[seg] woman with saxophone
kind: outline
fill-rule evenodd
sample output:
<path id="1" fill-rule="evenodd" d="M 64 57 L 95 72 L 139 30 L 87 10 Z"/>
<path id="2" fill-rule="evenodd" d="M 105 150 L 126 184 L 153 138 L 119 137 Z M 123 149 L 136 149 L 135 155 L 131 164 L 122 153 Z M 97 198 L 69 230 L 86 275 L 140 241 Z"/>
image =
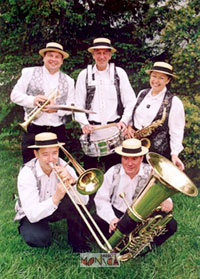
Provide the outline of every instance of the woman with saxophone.
<path id="1" fill-rule="evenodd" d="M 169 64 L 165 62 L 156 62 L 151 69 L 146 71 L 150 76 L 150 86 L 151 88 L 140 91 L 132 115 L 132 126 L 128 126 L 127 138 L 135 137 L 138 138 L 146 137 L 151 141 L 150 151 L 158 153 L 172 160 L 172 161 L 180 170 L 184 170 L 184 165 L 178 156 L 183 149 L 182 141 L 184 133 L 185 117 L 183 104 L 179 98 L 175 96 L 168 90 L 167 86 L 171 81 L 172 77 L 176 77 L 173 73 L 173 67 Z"/>

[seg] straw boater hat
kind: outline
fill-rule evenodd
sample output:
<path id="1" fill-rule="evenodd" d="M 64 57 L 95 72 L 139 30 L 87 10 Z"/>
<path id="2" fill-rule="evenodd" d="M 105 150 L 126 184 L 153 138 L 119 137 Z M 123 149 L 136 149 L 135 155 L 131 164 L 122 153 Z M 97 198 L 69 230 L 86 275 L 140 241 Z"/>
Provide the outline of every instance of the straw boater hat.
<path id="1" fill-rule="evenodd" d="M 122 142 L 122 146 L 117 147 L 115 148 L 115 152 L 120 155 L 132 157 L 133 156 L 141 156 L 147 154 L 149 150 L 146 147 L 142 146 L 141 141 L 137 139 L 127 139 Z"/>
<path id="2" fill-rule="evenodd" d="M 170 76 L 177 77 L 177 76 L 173 74 L 173 67 L 169 64 L 165 62 L 155 62 L 152 68 L 153 69 L 147 70 L 146 69 L 146 73 L 150 74 L 153 71 L 163 73 Z"/>
<path id="3" fill-rule="evenodd" d="M 49 51 L 53 51 L 58 52 L 62 54 L 64 59 L 69 57 L 69 54 L 63 50 L 63 46 L 61 44 L 54 42 L 50 42 L 46 44 L 46 48 L 40 50 L 39 53 L 42 57 L 44 57 L 45 52 Z"/>
<path id="4" fill-rule="evenodd" d="M 28 148 L 38 148 L 55 147 L 59 147 L 60 145 L 64 145 L 65 143 L 58 142 L 57 135 L 53 133 L 49 132 L 42 132 L 44 133 L 40 133 L 35 136 L 35 145 L 28 146 Z"/>
<path id="5" fill-rule="evenodd" d="M 110 49 L 112 53 L 116 52 L 116 49 L 111 46 L 111 41 L 109 39 L 105 38 L 97 38 L 93 40 L 93 46 L 89 48 L 88 49 L 88 50 L 91 54 L 94 50 L 95 49 Z"/>

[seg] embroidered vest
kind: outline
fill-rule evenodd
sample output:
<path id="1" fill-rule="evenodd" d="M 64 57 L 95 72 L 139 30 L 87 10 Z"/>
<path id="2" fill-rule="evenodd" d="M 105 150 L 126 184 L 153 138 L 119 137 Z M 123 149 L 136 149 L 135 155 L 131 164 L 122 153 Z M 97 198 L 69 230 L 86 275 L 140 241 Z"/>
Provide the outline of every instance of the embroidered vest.
<path id="1" fill-rule="evenodd" d="M 149 150 L 153 152 L 156 152 L 170 159 L 170 151 L 171 153 L 170 144 L 170 139 L 168 123 L 170 109 L 171 109 L 173 95 L 168 89 L 167 92 L 166 92 L 162 103 L 157 114 L 153 120 L 154 121 L 161 119 L 163 114 L 164 106 L 166 109 L 166 117 L 164 123 L 160 126 L 155 129 L 150 136 L 146 137 L 151 141 L 151 145 Z M 133 128 L 137 130 L 135 127 L 134 122 L 134 115 L 137 108 L 148 93 L 149 93 L 150 89 L 144 89 L 137 100 L 136 104 L 133 110 L 132 118 Z"/>
<path id="2" fill-rule="evenodd" d="M 96 88 L 95 81 L 95 75 L 96 74 L 92 73 L 92 65 L 88 65 L 87 69 L 86 80 L 86 92 L 87 92 L 86 96 L 86 100 L 85 109 L 90 110 L 91 108 L 91 104 L 94 97 L 95 92 Z M 120 89 L 120 79 L 118 74 L 117 73 L 114 63 L 110 63 L 110 76 L 111 82 L 113 82 L 115 86 L 117 94 L 118 105 L 117 108 L 117 112 L 120 117 L 123 115 L 124 108 L 121 100 Z M 113 77 L 114 75 L 114 79 Z M 87 116 L 88 118 L 88 115 Z"/>
<path id="3" fill-rule="evenodd" d="M 134 195 L 132 198 L 132 200 L 135 200 L 141 191 L 146 185 L 150 177 L 151 171 L 151 167 L 147 164 L 143 164 L 144 175 L 138 177 L 138 182 L 135 191 Z M 113 186 L 113 191 L 111 197 L 112 202 L 113 200 L 113 199 L 119 185 L 120 179 L 120 172 L 122 165 L 120 164 L 118 164 L 114 166 L 114 170 L 112 182 Z"/>
<path id="4" fill-rule="evenodd" d="M 35 66 L 34 69 L 32 77 L 28 86 L 26 94 L 31 96 L 44 95 L 43 84 L 43 66 Z M 59 91 L 60 96 L 56 99 L 56 104 L 59 105 L 65 104 L 68 96 L 68 82 L 66 74 L 63 73 L 59 71 L 58 91 Z M 30 113 L 32 109 L 30 108 L 26 108 L 25 106 L 24 110 L 25 110 L 27 114 Z M 63 122 L 65 121 L 62 118 Z"/>
<path id="5" fill-rule="evenodd" d="M 36 166 L 37 158 L 34 158 L 28 162 L 27 163 L 23 165 L 21 169 L 25 166 L 29 167 L 33 173 L 36 180 L 37 190 L 38 188 L 39 194 L 40 196 L 41 188 L 41 182 L 37 175 L 36 170 Z M 23 218 L 25 216 L 24 212 L 22 208 L 21 202 L 19 196 L 18 199 L 16 203 L 15 209 L 17 212 L 16 217 L 15 215 L 15 220 L 19 220 Z M 59 160 L 59 166 L 61 162 L 61 161 L 60 157 Z"/>

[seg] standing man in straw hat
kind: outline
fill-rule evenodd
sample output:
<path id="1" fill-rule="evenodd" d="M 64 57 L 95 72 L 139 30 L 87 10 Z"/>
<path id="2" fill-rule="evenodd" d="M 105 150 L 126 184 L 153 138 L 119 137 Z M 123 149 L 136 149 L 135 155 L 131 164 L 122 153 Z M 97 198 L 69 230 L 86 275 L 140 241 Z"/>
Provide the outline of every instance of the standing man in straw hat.
<path id="1" fill-rule="evenodd" d="M 120 219 L 127 209 L 126 205 L 120 196 L 123 191 L 130 206 L 133 201 L 138 195 L 141 190 L 146 186 L 151 174 L 151 168 L 149 165 L 142 162 L 144 155 L 148 153 L 148 149 L 142 146 L 140 140 L 134 139 L 130 139 L 123 141 L 122 146 L 117 147 L 115 150 L 117 154 L 121 155 L 121 164 L 118 164 L 110 168 L 106 173 L 104 177 L 104 181 L 101 187 L 98 191 L 94 199 L 97 213 L 93 216 L 106 236 L 110 237 L 112 232 L 114 231 Z M 167 233 L 155 238 L 154 241 L 156 245 L 160 245 L 170 236 L 175 233 L 177 226 L 176 222 L 173 218 L 167 225 Z M 170 198 L 161 203 L 161 210 L 167 213 L 171 211 L 173 207 L 172 200 Z"/>
<path id="2" fill-rule="evenodd" d="M 46 101 L 51 93 L 55 91 L 55 98 L 51 99 L 50 105 L 71 105 L 74 101 L 74 80 L 67 75 L 61 72 L 60 68 L 63 63 L 64 59 L 68 58 L 68 53 L 63 50 L 63 46 L 55 42 L 48 42 L 46 48 L 40 49 L 39 53 L 43 59 L 43 66 L 30 67 L 22 69 L 22 75 L 13 89 L 11 95 L 11 101 L 19 105 L 24 107 L 25 113 L 25 120 L 27 119 L 27 115 L 36 107 L 40 107 L 42 103 Z M 59 141 L 66 142 L 65 127 L 65 118 L 66 112 L 59 110 L 44 108 L 38 115 L 37 119 L 34 119 L 28 127 L 28 133 L 24 135 L 22 143 L 22 154 L 24 163 L 35 157 L 32 151 L 26 147 L 33 144 L 35 135 L 42 132 L 52 132 L 57 134 Z"/>
<path id="3" fill-rule="evenodd" d="M 172 161 L 180 170 L 184 170 L 184 165 L 178 156 L 183 149 L 182 141 L 184 136 L 185 116 L 183 104 L 179 98 L 170 92 L 170 91 L 167 87 L 173 78 L 177 77 L 173 73 L 173 67 L 169 64 L 165 62 L 155 62 L 152 69 L 146 71 L 150 76 L 150 88 L 140 91 L 137 98 L 137 101 L 132 114 L 132 127 L 128 127 L 128 137 L 134 137 L 134 131 L 139 130 L 150 125 L 157 128 L 150 129 L 148 137 L 151 142 L 150 150 L 158 153 L 172 160 Z M 167 111 L 164 118 L 164 108 Z M 157 124 L 160 120 L 160 125 L 157 125 Z"/>
<path id="4" fill-rule="evenodd" d="M 49 223 L 58 221 L 66 218 L 68 226 L 68 242 L 72 245 L 74 252 L 82 251 L 89 249 L 87 248 L 81 232 L 82 224 L 82 219 L 69 198 L 63 186 L 59 181 L 55 173 L 52 168 L 52 163 L 77 203 L 79 203 L 74 193 L 70 190 L 69 185 L 75 182 L 77 178 L 75 171 L 63 160 L 58 156 L 59 150 L 59 146 L 65 144 L 58 142 L 56 134 L 49 132 L 44 132 L 35 136 L 35 145 L 29 146 L 34 152 L 35 158 L 31 160 L 22 167 L 18 176 L 18 191 L 19 197 L 15 208 L 17 213 L 15 217 L 15 221 L 19 221 L 19 232 L 26 243 L 32 247 L 47 247 L 51 244 L 52 236 Z M 77 192 L 85 205 L 88 201 L 88 195 L 82 195 Z"/>
<path id="5" fill-rule="evenodd" d="M 83 134 L 88 134 L 88 137 L 94 130 L 97 125 L 104 125 L 112 123 L 116 123 L 121 132 L 125 131 L 127 125 L 130 119 L 132 111 L 136 98 L 126 73 L 121 67 L 115 67 L 114 63 L 109 63 L 112 57 L 112 54 L 116 52 L 116 49 L 111 46 L 111 41 L 106 38 L 96 38 L 93 42 L 93 46 L 87 49 L 92 55 L 95 62 L 94 66 L 90 65 L 79 74 L 76 85 L 76 106 L 83 108 L 90 109 L 97 113 L 95 114 L 87 116 L 86 114 L 76 115 L 76 120 L 81 123 Z M 100 158 L 105 162 L 105 168 L 106 170 L 112 165 L 119 161 L 117 154 L 112 154 Z M 97 157 L 93 157 L 85 156 L 84 159 L 85 168 L 95 167 L 97 163 Z"/>

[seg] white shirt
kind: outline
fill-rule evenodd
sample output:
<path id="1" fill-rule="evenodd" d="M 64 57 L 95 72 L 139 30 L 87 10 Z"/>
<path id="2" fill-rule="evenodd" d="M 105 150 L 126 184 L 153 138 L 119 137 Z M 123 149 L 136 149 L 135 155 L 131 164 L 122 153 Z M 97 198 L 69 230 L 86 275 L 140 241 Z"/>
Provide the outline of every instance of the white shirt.
<path id="1" fill-rule="evenodd" d="M 31 96 L 26 94 L 28 86 L 31 80 L 34 70 L 34 66 L 29 68 L 25 68 L 22 70 L 22 74 L 17 83 L 14 87 L 11 93 L 11 101 L 21 106 L 30 108 L 34 108 L 34 102 L 35 96 Z M 65 111 L 58 110 L 58 112 L 52 113 L 40 112 L 37 118 L 31 122 L 35 124 L 41 126 L 58 126 L 63 124 L 58 116 L 63 116 L 66 114 L 70 114 Z M 54 74 L 50 74 L 44 65 L 43 67 L 43 86 L 44 94 L 48 99 L 48 95 L 55 89 L 58 89 L 59 75 L 59 71 Z M 68 82 L 68 93 L 67 102 L 61 105 L 71 105 L 74 101 L 74 80 L 67 75 L 66 75 Z M 25 112 L 25 120 L 28 118 Z"/>
<path id="2" fill-rule="evenodd" d="M 52 197 L 56 190 L 56 186 L 59 181 L 55 173 L 54 174 L 53 170 L 49 176 L 45 174 L 41 168 L 38 159 L 36 165 L 36 176 L 40 179 L 41 183 L 40 194 L 37 187 L 37 182 L 34 174 L 30 168 L 26 166 L 22 168 L 18 176 L 18 192 L 20 200 L 22 207 L 20 208 L 17 201 L 15 209 L 17 213 L 15 220 L 19 220 L 25 216 L 26 216 L 31 223 L 37 222 L 51 215 L 58 207 L 58 206 L 53 203 Z M 68 171 L 73 177 L 77 179 L 76 173 L 72 167 L 68 166 L 64 160 L 60 159 L 61 165 L 66 167 Z M 84 204 L 88 204 L 87 203 L 89 199 L 87 195 L 82 195 L 76 191 Z M 78 204 L 78 201 L 70 189 L 70 192 L 75 199 Z"/>
<path id="3" fill-rule="evenodd" d="M 127 201 L 131 205 L 133 201 L 133 197 L 138 183 L 138 180 L 139 176 L 144 176 L 144 172 L 143 168 L 144 164 L 143 162 L 140 167 L 139 173 L 132 179 L 125 173 L 123 166 L 122 165 L 120 171 L 119 175 L 120 175 L 119 185 L 113 189 L 113 178 L 115 167 L 115 166 L 111 167 L 106 173 L 104 176 L 104 181 L 102 185 L 96 194 L 95 198 L 94 199 L 96 207 L 97 213 L 99 216 L 109 224 L 115 218 L 117 218 L 113 210 L 112 205 L 117 209 L 124 213 L 126 212 L 127 208 L 127 207 L 123 200 L 119 195 L 123 192 L 125 193 Z"/>
<path id="4" fill-rule="evenodd" d="M 168 124 L 170 137 L 170 144 L 171 154 L 178 155 L 183 149 L 182 141 L 184 136 L 185 116 L 183 103 L 181 101 L 176 95 L 172 99 L 172 103 L 171 108 L 169 114 Z M 137 108 L 134 115 L 134 124 L 137 129 L 141 129 L 151 124 L 157 113 L 162 103 L 165 94 L 167 90 L 166 86 L 158 95 L 154 96 L 151 95 L 152 90 L 148 93 L 140 104 Z M 140 91 L 138 97 L 139 98 L 142 91 Z M 151 107 L 147 108 L 147 105 Z"/>
<path id="5" fill-rule="evenodd" d="M 109 68 L 110 66 L 108 64 L 106 70 L 102 71 L 98 71 L 95 64 L 91 72 L 95 74 L 95 85 L 96 87 L 94 97 L 92 101 L 90 110 L 96 112 L 96 114 L 89 114 L 89 120 L 99 122 L 102 124 L 116 120 L 119 117 L 117 113 L 117 105 L 118 105 L 116 88 L 113 81 L 111 81 Z M 133 108 L 135 104 L 136 98 L 135 94 L 132 88 L 126 73 L 122 68 L 116 67 L 116 69 L 120 79 L 120 88 L 121 100 L 125 109 L 121 120 L 126 124 L 130 121 L 132 113 Z M 87 69 L 84 69 L 79 75 L 76 83 L 75 100 L 76 106 L 81 108 L 85 108 L 87 91 L 86 93 L 86 79 Z M 89 123 L 87 118 L 85 114 L 81 113 L 75 113 L 76 119 L 83 126 Z"/>

